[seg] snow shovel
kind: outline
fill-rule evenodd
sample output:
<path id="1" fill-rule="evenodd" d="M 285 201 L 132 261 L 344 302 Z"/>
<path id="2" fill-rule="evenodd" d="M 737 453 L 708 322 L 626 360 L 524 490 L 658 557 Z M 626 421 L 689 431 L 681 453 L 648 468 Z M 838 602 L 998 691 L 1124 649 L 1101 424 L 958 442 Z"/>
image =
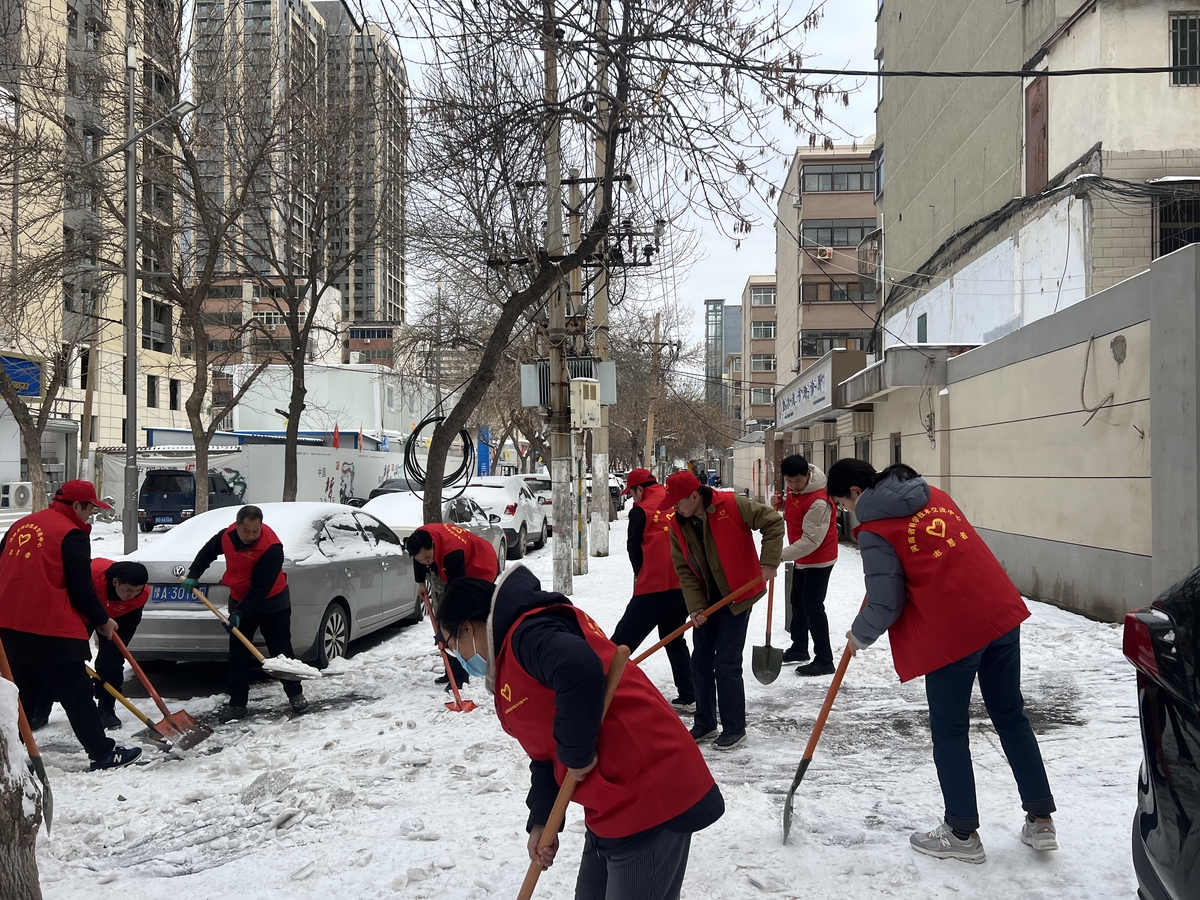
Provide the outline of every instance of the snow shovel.
<path id="1" fill-rule="evenodd" d="M 774 580 L 769 584 L 765 644 L 765 646 L 756 646 L 752 648 L 752 671 L 758 681 L 763 684 L 769 684 L 774 682 L 780 674 L 783 661 L 783 648 L 773 648 L 770 644 L 773 606 Z"/>
<path id="2" fill-rule="evenodd" d="M 30 771 L 36 774 L 42 786 L 42 800 L 43 812 L 48 834 L 51 830 L 53 814 L 53 795 L 44 764 L 21 703 L 18 697 L 18 723 L 20 736 L 27 749 L 28 759 L 27 763 Z M 0 642 L 0 673 L 6 679 L 15 684 L 9 663 L 2 642 Z"/>
<path id="3" fill-rule="evenodd" d="M 462 700 L 445 648 L 444 641 L 432 609 L 427 592 L 423 597 L 425 608 L 433 626 L 436 641 L 443 660 L 446 675 L 454 696 L 456 700 L 444 703 L 446 707 L 452 711 L 459 712 L 470 712 L 478 707 L 472 700 Z"/>
<path id="4" fill-rule="evenodd" d="M 138 733 L 135 737 L 147 739 L 157 745 L 160 749 L 169 750 L 171 746 L 170 741 L 165 740 L 155 729 L 151 720 L 112 685 L 104 681 L 94 669 L 85 664 L 85 668 L 89 676 L 101 683 L 105 690 L 116 700 L 120 702 L 146 726 L 146 730 Z"/>
<path id="5" fill-rule="evenodd" d="M 210 736 L 213 732 L 185 711 L 181 710 L 172 714 L 118 634 L 114 633 L 111 639 L 131 666 L 134 672 L 164 716 L 164 720 L 150 725 L 156 732 L 180 749 L 189 749 Z"/>
<path id="6" fill-rule="evenodd" d="M 225 626 L 228 631 L 239 639 L 259 662 L 267 673 L 282 680 L 294 680 L 317 679 L 323 677 L 323 672 L 298 660 L 282 656 L 266 658 L 238 628 L 231 626 L 228 618 L 197 589 L 193 588 L 192 592 Z"/>
<path id="7" fill-rule="evenodd" d="M 568 805 L 579 781 L 566 774 L 537 846 L 539 851 L 549 846 L 558 834 Z M 606 689 L 601 722 L 606 714 L 612 701 L 619 681 L 629 659 L 630 649 L 626 646 L 620 645 L 613 657 L 607 674 Z M 530 900 L 543 868 L 536 860 L 531 860 L 516 900 Z"/>
<path id="8" fill-rule="evenodd" d="M 756 579 L 735 590 L 721 600 L 702 611 L 703 615 L 707 617 L 712 615 L 729 604 L 736 602 L 764 585 L 761 579 Z M 685 623 L 645 651 L 633 660 L 634 664 L 639 664 L 655 652 L 673 641 L 695 625 L 690 617 Z"/>

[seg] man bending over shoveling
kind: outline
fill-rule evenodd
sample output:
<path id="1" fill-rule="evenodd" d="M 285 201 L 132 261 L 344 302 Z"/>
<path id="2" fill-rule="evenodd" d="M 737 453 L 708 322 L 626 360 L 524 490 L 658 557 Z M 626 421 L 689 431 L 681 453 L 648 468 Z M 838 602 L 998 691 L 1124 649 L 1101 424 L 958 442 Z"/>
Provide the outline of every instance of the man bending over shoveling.
<path id="1" fill-rule="evenodd" d="M 282 541 L 264 522 L 261 508 L 247 504 L 238 510 L 235 523 L 217 534 L 199 551 L 183 583 L 183 588 L 189 593 L 198 586 L 200 577 L 220 554 L 225 556 L 225 572 L 220 581 L 229 588 L 230 647 L 228 663 L 229 685 L 229 703 L 217 713 L 221 723 L 243 718 L 247 715 L 249 680 L 253 656 L 231 631 L 235 627 L 251 641 L 260 628 L 271 656 L 293 657 L 290 630 L 291 606 L 286 574 L 282 572 L 284 557 Z M 293 712 L 302 713 L 309 707 L 299 681 L 283 680 L 282 684 Z"/>
<path id="2" fill-rule="evenodd" d="M 547 868 L 552 864 L 559 845 L 557 837 L 539 852 L 538 844 L 560 786 L 568 773 L 580 781 L 572 799 L 583 805 L 586 830 L 575 900 L 678 900 L 684 878 L 692 833 L 712 825 L 724 812 L 723 799 L 694 740 L 660 692 L 638 667 L 630 662 L 620 678 L 607 715 L 603 715 L 607 669 L 617 649 L 591 618 L 561 594 L 543 591 L 538 580 L 524 565 L 511 567 L 495 585 L 481 579 L 460 578 L 447 585 L 438 620 L 448 646 L 472 675 L 485 675 L 503 729 L 519 741 L 532 760 L 527 829 L 529 858 Z"/>

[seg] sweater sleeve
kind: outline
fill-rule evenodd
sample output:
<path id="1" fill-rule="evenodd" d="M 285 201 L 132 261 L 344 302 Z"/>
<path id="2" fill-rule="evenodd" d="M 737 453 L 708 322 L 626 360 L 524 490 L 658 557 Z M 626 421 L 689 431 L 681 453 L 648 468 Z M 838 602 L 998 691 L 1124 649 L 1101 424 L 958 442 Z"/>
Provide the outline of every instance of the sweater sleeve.
<path id="1" fill-rule="evenodd" d="M 466 577 L 466 559 L 464 550 L 454 550 L 444 556 L 444 571 L 442 574 L 445 581 L 448 584 L 456 579 Z"/>
<path id="2" fill-rule="evenodd" d="M 531 833 L 533 826 L 544 826 L 547 822 L 559 789 L 554 773 L 553 763 L 548 760 L 530 760 L 531 782 L 526 804 L 530 812 L 527 822 L 526 831 Z M 565 825 L 565 816 L 559 829 L 560 833 Z"/>
<path id="3" fill-rule="evenodd" d="M 103 625 L 110 617 L 95 592 L 95 587 L 91 577 L 90 542 L 87 534 L 82 530 L 76 529 L 67 533 L 62 542 L 61 549 L 68 598 L 70 602 L 88 622 L 97 627 Z"/>
<path id="4" fill-rule="evenodd" d="M 640 507 L 634 506 L 629 513 L 627 535 L 627 552 L 635 578 L 639 574 L 644 562 L 643 549 L 644 531 L 647 519 L 645 511 Z"/>
<path id="5" fill-rule="evenodd" d="M 783 517 L 769 506 L 751 499 L 737 496 L 737 504 L 743 519 L 750 528 L 761 532 L 762 538 L 760 556 L 760 565 L 769 568 L 778 568 L 785 535 L 785 523 Z"/>
<path id="6" fill-rule="evenodd" d="M 251 575 L 251 583 L 244 597 L 240 599 L 236 610 L 245 616 L 255 615 L 268 597 L 272 588 L 282 569 L 284 561 L 284 553 L 282 544 L 275 544 L 265 551 L 255 563 Z"/>
<path id="7" fill-rule="evenodd" d="M 867 598 L 867 605 L 855 618 L 851 630 L 856 642 L 863 646 L 868 646 L 876 641 L 899 617 L 905 600 L 905 587 L 902 565 L 892 545 L 885 539 L 873 533 L 864 531 L 859 533 L 859 545 L 863 561 Z"/>
<path id="8" fill-rule="evenodd" d="M 222 551 L 221 540 L 224 533 L 223 530 L 212 537 L 201 549 L 196 556 L 188 572 L 188 578 L 199 579 L 211 564 L 215 561 Z"/>
<path id="9" fill-rule="evenodd" d="M 810 507 L 803 518 L 801 537 L 795 542 L 785 547 L 781 555 L 781 561 L 790 562 L 803 558 L 816 551 L 823 541 L 829 529 L 832 517 L 832 504 L 825 500 L 816 500 Z"/>

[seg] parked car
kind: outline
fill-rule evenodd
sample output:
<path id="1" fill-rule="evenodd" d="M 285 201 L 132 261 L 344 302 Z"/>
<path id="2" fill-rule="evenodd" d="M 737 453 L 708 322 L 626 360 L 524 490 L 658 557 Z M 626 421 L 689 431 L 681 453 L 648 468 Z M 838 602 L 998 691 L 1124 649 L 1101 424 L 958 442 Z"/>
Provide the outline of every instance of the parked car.
<path id="1" fill-rule="evenodd" d="M 473 500 L 464 496 L 445 501 L 442 508 L 442 520 L 447 523 L 459 525 L 488 541 L 496 551 L 499 568 L 503 570 L 508 551 L 507 540 L 498 516 L 490 516 Z M 388 525 L 402 540 L 424 524 L 423 499 L 419 494 L 410 493 L 385 493 L 367 502 L 363 509 Z"/>
<path id="2" fill-rule="evenodd" d="M 419 620 L 423 612 L 416 595 L 412 563 L 395 532 L 372 514 L 338 505 L 311 502 L 263 503 L 264 523 L 272 528 L 283 543 L 292 607 L 291 624 L 293 649 L 300 658 L 324 668 L 332 658 L 344 655 L 350 641 L 393 623 Z M 180 584 L 197 552 L 211 537 L 234 522 L 235 510 L 223 507 L 194 517 L 127 557 L 148 567 L 151 592 L 132 648 L 141 660 L 202 660 L 227 658 L 229 638 L 219 620 L 198 601 L 184 592 Z M 229 589 L 218 583 L 226 565 L 220 556 L 202 576 L 200 589 L 220 609 L 228 605 Z"/>
<path id="3" fill-rule="evenodd" d="M 472 480 L 464 491 L 464 496 L 476 502 L 488 516 L 497 516 L 506 536 L 509 558 L 516 559 L 523 557 L 531 544 L 535 548 L 544 547 L 548 538 L 550 523 L 543 509 L 520 476 L 484 476 Z"/>
<path id="4" fill-rule="evenodd" d="M 155 469 L 148 471 L 139 491 L 138 514 L 139 525 L 143 532 L 149 532 L 159 525 L 173 525 L 178 524 L 195 515 L 196 501 L 196 484 L 195 473 L 186 470 L 166 469 Z M 208 508 L 213 509 L 241 505 L 241 499 L 221 474 L 211 472 L 208 476 Z"/>
<path id="5" fill-rule="evenodd" d="M 1144 754 L 1138 785 L 1138 804 L 1132 828 L 1132 854 L 1141 900 L 1192 900 L 1200 896 L 1200 681 L 1200 568 L 1162 593 L 1150 605 L 1127 614 L 1124 627 L 1124 653 L 1137 669 L 1138 703 Z"/>
<path id="6" fill-rule="evenodd" d="M 409 481 L 407 477 L 402 476 L 398 478 L 385 479 L 375 488 L 371 490 L 368 496 L 368 500 L 374 499 L 378 496 L 390 493 L 409 493 L 421 490 L 422 485 L 416 485 Z"/>
<path id="7" fill-rule="evenodd" d="M 553 521 L 552 508 L 553 504 L 552 489 L 552 483 L 548 474 L 525 474 L 525 475 L 516 476 L 523 480 L 547 518 L 548 532 L 553 533 Z"/>
<path id="8" fill-rule="evenodd" d="M 623 485 L 620 479 L 614 474 L 609 474 L 607 481 L 610 495 L 610 503 L 613 510 L 619 511 L 624 508 L 625 497 L 621 493 Z M 592 487 L 592 477 L 590 474 L 585 477 L 588 496 L 590 502 Z"/>

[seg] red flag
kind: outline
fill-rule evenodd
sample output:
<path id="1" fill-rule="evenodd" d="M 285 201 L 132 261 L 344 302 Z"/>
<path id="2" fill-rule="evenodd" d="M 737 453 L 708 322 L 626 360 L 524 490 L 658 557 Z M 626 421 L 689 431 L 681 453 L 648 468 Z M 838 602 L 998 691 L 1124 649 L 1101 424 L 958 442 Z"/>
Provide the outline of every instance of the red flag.
<path id="1" fill-rule="evenodd" d="M 332 446 L 334 449 L 338 449 L 340 444 L 340 439 L 339 430 L 337 424 L 335 424 L 332 435 Z"/>
<path id="2" fill-rule="evenodd" d="M 362 426 L 360 423 L 360 430 L 358 434 L 358 450 L 362 451 L 364 448 L 364 439 Z"/>

